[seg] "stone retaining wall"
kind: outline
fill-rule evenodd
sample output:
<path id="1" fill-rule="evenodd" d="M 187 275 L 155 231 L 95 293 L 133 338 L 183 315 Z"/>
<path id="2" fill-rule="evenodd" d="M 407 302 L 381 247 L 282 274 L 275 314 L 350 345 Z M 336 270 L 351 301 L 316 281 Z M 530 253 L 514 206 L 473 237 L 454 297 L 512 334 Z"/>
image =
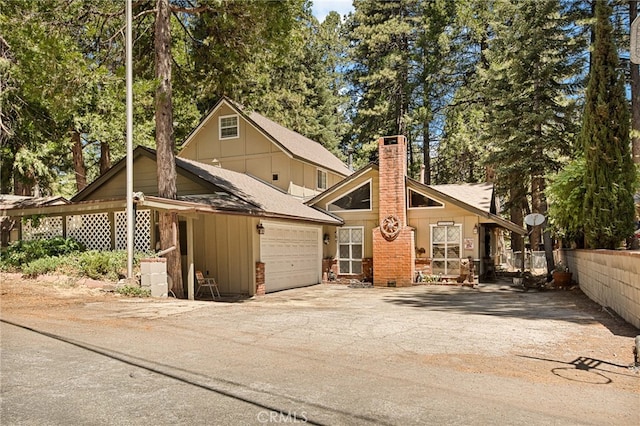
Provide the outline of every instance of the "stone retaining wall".
<path id="1" fill-rule="evenodd" d="M 579 284 L 581 289 L 589 298 L 603 306 L 610 308 L 627 321 L 636 327 L 640 329 L 640 251 L 591 250 L 560 250 L 557 256 L 566 263 L 573 274 L 573 279 Z"/>

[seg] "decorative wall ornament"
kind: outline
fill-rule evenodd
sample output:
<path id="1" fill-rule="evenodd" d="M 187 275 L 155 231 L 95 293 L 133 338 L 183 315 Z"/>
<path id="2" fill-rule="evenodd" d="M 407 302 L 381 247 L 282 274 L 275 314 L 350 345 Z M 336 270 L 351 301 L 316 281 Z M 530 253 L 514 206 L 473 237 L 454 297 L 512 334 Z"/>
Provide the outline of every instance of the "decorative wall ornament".
<path id="1" fill-rule="evenodd" d="M 380 226 L 380 231 L 383 237 L 388 241 L 392 241 L 396 239 L 400 232 L 400 221 L 396 215 L 390 215 L 384 218 Z"/>

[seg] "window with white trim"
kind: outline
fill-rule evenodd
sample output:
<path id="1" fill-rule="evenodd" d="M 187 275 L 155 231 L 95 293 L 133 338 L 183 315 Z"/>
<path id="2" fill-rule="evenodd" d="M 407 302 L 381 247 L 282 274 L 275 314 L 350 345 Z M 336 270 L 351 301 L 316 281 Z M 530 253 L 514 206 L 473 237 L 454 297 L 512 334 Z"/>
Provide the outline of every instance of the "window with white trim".
<path id="1" fill-rule="evenodd" d="M 239 124 L 238 115 L 231 115 L 229 116 L 219 116 L 219 137 L 222 141 L 222 139 L 230 139 L 239 137 Z"/>
<path id="2" fill-rule="evenodd" d="M 332 201 L 327 206 L 328 211 L 367 211 L 371 210 L 371 181 L 368 181 L 341 197 Z"/>
<path id="3" fill-rule="evenodd" d="M 442 208 L 445 206 L 440 202 L 435 200 L 423 194 L 414 191 L 409 188 L 409 208 L 431 208 L 435 207 Z"/>
<path id="4" fill-rule="evenodd" d="M 459 274 L 460 268 L 461 249 L 462 243 L 462 229 L 461 225 L 447 225 L 445 226 L 431 225 L 431 259 L 432 273 L 442 275 Z"/>
<path id="5" fill-rule="evenodd" d="M 346 275 L 356 275 L 362 273 L 362 262 L 364 243 L 364 227 L 344 227 L 338 229 L 338 256 L 339 274 Z"/>
<path id="6" fill-rule="evenodd" d="M 317 189 L 323 190 L 327 189 L 327 172 L 323 170 L 319 169 L 317 169 Z"/>

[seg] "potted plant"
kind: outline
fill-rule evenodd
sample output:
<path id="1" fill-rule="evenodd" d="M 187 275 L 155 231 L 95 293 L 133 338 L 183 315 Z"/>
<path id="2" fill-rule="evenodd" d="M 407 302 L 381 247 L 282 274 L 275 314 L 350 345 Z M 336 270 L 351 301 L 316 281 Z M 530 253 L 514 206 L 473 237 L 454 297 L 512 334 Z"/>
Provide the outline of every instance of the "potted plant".
<path id="1" fill-rule="evenodd" d="M 564 287 L 570 285 L 572 278 L 572 274 L 569 270 L 567 265 L 560 260 L 555 266 L 553 273 L 553 281 L 556 286 Z"/>

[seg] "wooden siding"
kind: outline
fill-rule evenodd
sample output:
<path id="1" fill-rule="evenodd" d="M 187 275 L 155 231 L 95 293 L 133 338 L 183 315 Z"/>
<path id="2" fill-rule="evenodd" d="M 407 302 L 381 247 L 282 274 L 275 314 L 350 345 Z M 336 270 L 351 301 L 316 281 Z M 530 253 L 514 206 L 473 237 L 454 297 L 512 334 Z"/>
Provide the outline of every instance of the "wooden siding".
<path id="1" fill-rule="evenodd" d="M 462 247 L 462 257 L 472 256 L 475 260 L 480 257 L 480 247 L 479 234 L 473 234 L 474 226 L 479 223 L 481 218 L 461 208 L 432 197 L 435 200 L 443 203 L 446 208 L 430 208 L 408 209 L 408 224 L 415 229 L 415 243 L 417 248 L 424 248 L 426 252 L 422 257 L 428 257 L 430 252 L 431 225 L 435 225 L 440 221 L 452 221 L 456 224 L 462 224 L 462 238 L 464 247 L 464 239 L 473 239 L 473 250 L 467 250 Z"/>
<path id="2" fill-rule="evenodd" d="M 336 192 L 319 199 L 315 204 L 322 209 L 326 209 L 328 203 L 347 194 L 368 181 L 371 181 L 371 196 L 372 207 L 371 211 L 338 211 L 332 212 L 344 220 L 344 227 L 359 226 L 364 226 L 364 234 L 365 238 L 364 249 L 364 257 L 373 257 L 373 229 L 377 227 L 379 219 L 378 214 L 379 204 L 378 200 L 379 184 L 378 173 L 372 170 L 355 179 Z M 336 237 L 337 227 L 331 226 L 324 226 L 323 233 L 329 234 L 330 243 L 323 246 L 323 258 L 333 257 L 337 257 L 337 250 Z"/>
<path id="3" fill-rule="evenodd" d="M 255 255 L 256 219 L 248 217 L 228 215 L 199 215 L 198 219 L 194 221 L 194 233 L 196 237 L 194 260 L 196 269 L 202 270 L 205 275 L 216 277 L 221 293 L 254 295 L 255 281 Z"/>
<path id="4" fill-rule="evenodd" d="M 207 164 L 218 164 L 223 168 L 254 176 L 296 196 L 307 197 L 315 195 L 321 191 L 317 191 L 317 167 L 304 161 L 292 157 L 239 115 L 239 137 L 220 140 L 219 135 L 219 117 L 236 114 L 233 110 L 226 105 L 222 105 L 194 135 L 192 140 L 187 147 L 180 152 L 179 157 L 195 160 Z M 343 177 L 327 169 L 327 188 L 339 182 Z M 278 181 L 273 180 L 273 174 L 278 174 Z"/>
<path id="5" fill-rule="evenodd" d="M 134 162 L 134 191 L 150 195 L 158 195 L 156 163 L 154 160 L 140 155 Z M 85 200 L 100 200 L 126 197 L 126 169 L 123 169 L 89 195 Z M 178 195 L 182 195 L 199 194 L 211 192 L 211 190 L 178 173 L 177 180 Z"/>

